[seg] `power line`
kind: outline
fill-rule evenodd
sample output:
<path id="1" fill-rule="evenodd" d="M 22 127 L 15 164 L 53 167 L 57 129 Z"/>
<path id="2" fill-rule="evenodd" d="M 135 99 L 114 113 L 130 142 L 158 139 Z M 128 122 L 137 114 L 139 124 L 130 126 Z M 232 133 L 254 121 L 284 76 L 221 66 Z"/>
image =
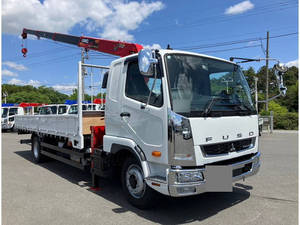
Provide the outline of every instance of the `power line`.
<path id="1" fill-rule="evenodd" d="M 61 57 L 58 57 L 43 61 L 31 63 L 26 65 L 26 66 L 39 65 L 46 63 L 49 64 L 53 62 L 57 62 L 56 61 L 58 62 L 65 61 L 65 59 L 68 59 L 77 55 L 78 57 L 79 55 L 77 54 L 73 54 L 69 55 L 65 55 Z"/>
<path id="2" fill-rule="evenodd" d="M 20 57 L 17 57 L 6 59 L 8 61 L 13 61 L 17 62 L 22 61 L 26 59 L 26 60 L 30 60 L 30 59 L 39 57 L 48 56 L 50 54 L 54 54 L 55 52 L 55 54 L 69 50 L 70 49 L 62 48 L 64 47 L 60 47 L 58 48 L 46 50 L 35 52 L 28 54 L 26 58 L 24 57 L 23 56 L 20 60 L 21 55 Z"/>
<path id="3" fill-rule="evenodd" d="M 290 9 L 292 7 L 287 4 L 286 2 L 285 4 L 275 5 L 270 7 L 270 5 L 266 5 L 266 6 L 260 8 L 256 8 L 256 11 L 252 13 L 245 14 L 232 17 L 231 18 L 226 15 L 222 15 L 221 17 L 217 17 L 213 16 L 209 17 L 199 20 L 198 20 L 193 23 L 189 23 L 188 26 L 192 27 L 196 25 L 211 24 L 213 23 L 211 22 L 217 22 L 215 23 L 221 22 L 233 20 L 247 17 L 255 15 L 264 14 L 269 11 L 272 12 L 277 11 L 277 9 L 281 9 L 279 10 L 286 9 L 281 7 L 284 6 L 289 6 Z M 206 19 L 209 21 L 204 21 Z"/>
<path id="4" fill-rule="evenodd" d="M 260 39 L 261 46 L 260 44 L 261 48 L 261 49 L 264 55 L 266 55 L 266 50 L 264 48 L 262 41 L 262 39 Z"/>
<path id="5" fill-rule="evenodd" d="M 195 46 L 178 47 L 178 49 L 185 50 L 193 50 L 198 49 L 211 48 L 223 46 L 233 45 L 237 44 L 246 43 L 253 41 L 257 41 L 264 40 L 267 38 L 256 37 L 255 38 L 251 38 L 240 40 L 230 41 L 226 42 L 222 42 L 218 43 L 210 44 Z M 298 34 L 298 32 L 294 32 L 292 33 L 282 34 L 274 36 L 271 36 L 270 39 L 284 37 Z"/>
<path id="6" fill-rule="evenodd" d="M 225 7 L 218 4 L 219 5 L 214 5 L 214 7 L 209 6 L 205 7 L 207 5 L 200 5 L 200 7 L 192 6 L 194 7 L 190 10 L 185 10 L 185 15 L 182 15 L 181 19 L 188 19 L 189 17 L 194 18 L 196 17 L 192 15 L 198 14 L 197 15 L 198 18 L 199 16 L 199 12 L 202 14 L 206 13 L 209 14 L 213 14 L 210 12 L 217 11 L 221 11 L 223 15 L 224 14 L 224 10 L 226 6 Z M 297 3 L 297 0 L 295 1 L 288 0 L 284 1 L 281 0 L 277 1 L 271 0 L 269 1 L 265 0 L 263 1 L 259 1 L 258 4 L 255 4 L 255 9 L 259 9 L 261 7 L 268 6 L 268 4 L 271 5 L 279 4 L 284 3 Z M 167 27 L 174 25 L 175 25 L 173 20 L 172 22 L 170 22 L 164 23 L 164 26 Z M 151 20 L 152 21 L 162 22 L 160 17 L 156 17 Z M 232 4 L 231 5 L 227 5 L 227 7 L 229 7 L 236 3 L 236 1 L 232 0 Z M 226 3 L 230 4 L 229 1 L 227 0 Z M 261 2 L 265 3 L 261 5 L 260 4 Z"/>
<path id="7" fill-rule="evenodd" d="M 199 39 L 196 41 L 189 41 L 189 43 L 201 43 L 207 41 L 218 40 L 222 39 L 223 40 L 227 38 L 238 37 L 242 37 L 247 36 L 253 34 L 257 34 L 262 33 L 260 34 L 265 34 L 266 30 L 262 30 L 264 31 L 257 31 L 253 32 L 241 33 L 226 35 L 222 34 L 218 35 L 214 35 L 213 37 L 209 37 L 209 39 Z M 285 26 L 273 28 L 267 27 L 267 30 L 272 31 L 284 31 L 288 32 L 292 31 L 288 28 L 293 28 L 294 30 L 295 26 L 296 25 L 292 25 L 288 26 Z M 175 44 L 182 44 L 186 43 L 186 41 L 184 42 L 178 42 Z M 297 27 L 295 28 L 297 29 L 299 28 Z M 219 38 L 214 38 L 217 37 Z"/>
<path id="8" fill-rule="evenodd" d="M 265 5 L 255 9 L 257 10 L 253 13 L 249 13 L 245 15 L 240 15 L 232 17 L 229 18 L 228 15 L 224 15 L 223 13 L 221 17 L 212 16 L 196 20 L 197 21 L 190 22 L 182 27 L 180 27 L 180 30 L 184 29 L 188 29 L 194 27 L 203 25 L 207 25 L 221 22 L 225 22 L 233 20 L 245 18 L 246 17 L 269 13 L 277 11 L 281 11 L 287 9 L 294 8 L 299 4 L 297 3 L 281 2 L 280 1 L 279 5 L 273 4 Z M 166 31 L 175 30 L 179 28 L 177 27 L 173 27 L 173 28 L 169 26 L 163 26 L 159 27 L 156 27 L 156 28 L 140 30 L 135 33 L 138 33 L 148 31 L 153 31 L 153 30 L 157 31 L 161 30 Z M 162 33 L 157 32 L 160 34 Z M 154 34 L 154 32 L 151 33 Z M 178 25 L 173 25 L 176 26 Z"/>
<path id="9" fill-rule="evenodd" d="M 218 50 L 206 51 L 200 53 L 209 53 L 224 52 L 229 51 L 242 49 L 249 48 L 259 47 L 261 45 L 254 45 L 250 46 L 246 46 L 234 48 L 226 49 L 222 49 Z"/>

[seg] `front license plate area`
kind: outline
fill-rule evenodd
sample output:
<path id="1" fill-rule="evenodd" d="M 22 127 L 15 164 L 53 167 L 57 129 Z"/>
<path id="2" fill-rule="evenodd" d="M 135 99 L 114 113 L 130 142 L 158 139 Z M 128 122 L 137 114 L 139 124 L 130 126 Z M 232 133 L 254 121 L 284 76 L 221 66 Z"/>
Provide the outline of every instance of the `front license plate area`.
<path id="1" fill-rule="evenodd" d="M 206 182 L 206 191 L 209 192 L 232 192 L 232 167 L 229 165 L 210 165 L 206 166 L 206 178 L 205 176 Z"/>

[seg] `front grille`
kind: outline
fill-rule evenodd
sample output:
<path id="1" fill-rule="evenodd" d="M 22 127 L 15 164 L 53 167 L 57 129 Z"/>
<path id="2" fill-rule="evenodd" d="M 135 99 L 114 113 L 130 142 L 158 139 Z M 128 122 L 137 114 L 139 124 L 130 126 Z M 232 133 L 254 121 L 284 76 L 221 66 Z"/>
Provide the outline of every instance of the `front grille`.
<path id="1" fill-rule="evenodd" d="M 201 148 L 205 156 L 214 155 L 226 154 L 230 152 L 235 152 L 244 150 L 254 146 L 254 144 L 255 138 L 250 138 L 246 139 L 235 141 L 220 143 L 216 144 L 202 145 Z"/>

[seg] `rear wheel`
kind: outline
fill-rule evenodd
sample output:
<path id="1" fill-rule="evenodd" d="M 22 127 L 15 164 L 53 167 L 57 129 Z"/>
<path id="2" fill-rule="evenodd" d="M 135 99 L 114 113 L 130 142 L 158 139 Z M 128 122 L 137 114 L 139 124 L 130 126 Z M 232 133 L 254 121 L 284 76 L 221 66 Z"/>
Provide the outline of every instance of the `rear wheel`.
<path id="1" fill-rule="evenodd" d="M 45 161 L 45 156 L 41 154 L 41 147 L 39 137 L 35 136 L 33 136 L 32 139 L 32 153 L 33 159 L 35 163 L 40 163 L 44 161 Z"/>
<path id="2" fill-rule="evenodd" d="M 151 207 L 153 206 L 158 195 L 158 193 L 149 187 L 146 183 L 144 179 L 144 176 L 143 171 L 137 159 L 133 158 L 134 157 L 130 157 L 125 160 L 125 161 L 123 165 L 122 172 L 122 184 L 124 192 L 127 198 L 130 203 L 138 208 L 142 209 L 146 209 Z"/>

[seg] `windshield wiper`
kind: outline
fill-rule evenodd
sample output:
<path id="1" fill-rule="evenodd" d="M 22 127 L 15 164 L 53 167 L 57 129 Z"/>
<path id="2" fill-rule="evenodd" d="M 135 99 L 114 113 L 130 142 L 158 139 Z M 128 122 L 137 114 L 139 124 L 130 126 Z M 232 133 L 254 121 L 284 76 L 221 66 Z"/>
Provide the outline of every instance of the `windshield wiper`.
<path id="1" fill-rule="evenodd" d="M 218 106 L 225 106 L 238 107 L 238 110 L 241 112 L 245 112 L 247 111 L 251 113 L 254 111 L 251 107 L 245 104 L 241 103 L 233 103 L 229 104 L 221 104 Z"/>
<path id="2" fill-rule="evenodd" d="M 241 108 L 244 107 L 245 108 L 244 111 L 246 110 L 247 112 L 247 110 L 251 112 L 255 111 L 257 110 L 254 110 L 249 106 L 245 104 L 239 103 L 241 104 L 236 105 L 242 110 L 244 110 Z"/>
<path id="3" fill-rule="evenodd" d="M 216 102 L 216 101 L 221 100 L 227 100 L 230 98 L 217 97 L 213 97 L 207 105 L 203 112 L 203 116 L 207 116 L 210 112 L 213 106 Z"/>

